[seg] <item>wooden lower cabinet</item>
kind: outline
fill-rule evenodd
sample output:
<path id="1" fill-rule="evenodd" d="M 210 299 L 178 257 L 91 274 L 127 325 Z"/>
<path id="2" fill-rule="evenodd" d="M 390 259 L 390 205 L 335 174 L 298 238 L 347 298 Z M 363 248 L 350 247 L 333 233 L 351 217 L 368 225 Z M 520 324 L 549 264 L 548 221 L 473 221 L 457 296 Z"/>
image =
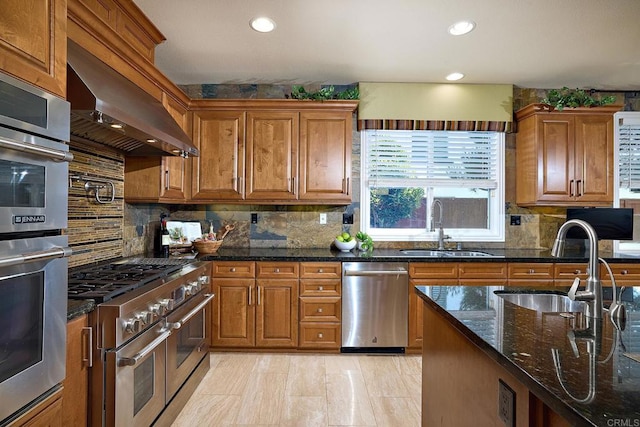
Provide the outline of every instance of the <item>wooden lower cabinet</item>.
<path id="1" fill-rule="evenodd" d="M 554 284 L 557 286 L 571 286 L 576 277 L 583 281 L 587 279 L 588 276 L 587 271 L 587 263 L 556 263 L 554 266 Z"/>
<path id="2" fill-rule="evenodd" d="M 89 373 L 91 357 L 91 329 L 88 324 L 88 315 L 82 315 L 68 322 L 67 327 L 66 378 L 63 382 L 62 425 L 67 426 L 86 426 L 88 422 Z"/>
<path id="3" fill-rule="evenodd" d="M 640 281 L 640 264 L 626 264 L 608 263 L 611 269 L 618 287 L 623 286 L 636 286 Z M 605 266 L 601 263 L 600 268 L 600 276 L 603 286 L 611 286 L 611 279 Z"/>
<path id="4" fill-rule="evenodd" d="M 299 330 L 299 347 L 305 349 L 339 349 L 341 345 L 341 262 L 301 262 L 300 267 Z"/>
<path id="5" fill-rule="evenodd" d="M 7 427 L 65 427 L 73 424 L 64 424 L 63 416 L 63 390 L 58 390 L 46 398 L 30 410 L 8 425 Z"/>
<path id="6" fill-rule="evenodd" d="M 281 263 L 280 267 L 270 265 L 268 270 L 262 263 L 246 262 L 213 262 L 213 291 L 216 295 L 212 319 L 212 339 L 211 346 L 217 348 L 296 348 L 298 339 L 298 278 L 276 278 L 278 273 L 269 268 L 281 268 L 285 275 L 292 275 L 293 263 Z M 265 280 L 259 272 L 257 279 L 252 277 L 260 270 L 267 272 Z"/>

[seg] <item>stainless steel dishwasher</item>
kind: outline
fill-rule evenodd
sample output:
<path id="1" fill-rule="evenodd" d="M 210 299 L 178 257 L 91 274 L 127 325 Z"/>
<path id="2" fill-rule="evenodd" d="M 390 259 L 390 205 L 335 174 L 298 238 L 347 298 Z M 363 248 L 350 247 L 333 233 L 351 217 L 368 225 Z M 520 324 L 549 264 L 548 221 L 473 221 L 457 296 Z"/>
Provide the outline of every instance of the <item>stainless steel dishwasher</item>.
<path id="1" fill-rule="evenodd" d="M 399 262 L 344 262 L 342 266 L 342 352 L 374 352 L 403 353 L 408 342 L 408 264 Z"/>

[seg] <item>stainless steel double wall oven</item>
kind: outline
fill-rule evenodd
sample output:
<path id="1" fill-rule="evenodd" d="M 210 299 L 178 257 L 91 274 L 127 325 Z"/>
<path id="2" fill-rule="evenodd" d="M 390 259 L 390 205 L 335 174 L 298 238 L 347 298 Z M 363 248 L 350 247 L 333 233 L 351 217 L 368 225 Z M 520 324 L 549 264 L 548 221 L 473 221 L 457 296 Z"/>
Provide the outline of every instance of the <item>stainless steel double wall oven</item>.
<path id="1" fill-rule="evenodd" d="M 64 141 L 69 141 L 69 103 L 0 72 L 0 326 L 0 425 L 8 423 L 42 398 L 55 391 L 65 376 L 65 357 L 68 257 L 71 253 L 63 231 L 67 226 L 68 164 L 73 157 Z"/>

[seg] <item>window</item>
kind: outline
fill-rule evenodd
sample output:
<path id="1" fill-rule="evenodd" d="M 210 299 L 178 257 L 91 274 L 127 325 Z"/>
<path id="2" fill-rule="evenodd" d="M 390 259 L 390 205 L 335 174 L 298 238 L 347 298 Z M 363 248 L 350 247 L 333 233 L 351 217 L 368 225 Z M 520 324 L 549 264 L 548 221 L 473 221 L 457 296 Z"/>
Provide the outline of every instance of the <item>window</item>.
<path id="1" fill-rule="evenodd" d="M 618 166 L 615 170 L 616 174 L 614 195 L 614 207 L 627 207 L 635 209 L 640 206 L 640 112 L 619 112 L 614 115 L 615 130 L 614 161 Z M 634 230 L 634 236 L 632 241 L 614 241 L 614 251 L 631 252 L 640 252 L 640 238 Z M 638 219 L 636 215 L 638 211 L 634 210 L 634 223 Z"/>
<path id="2" fill-rule="evenodd" d="M 437 228 L 441 222 L 446 234 L 456 241 L 504 241 L 504 134 L 495 132 L 426 131 L 368 130 L 362 132 L 361 227 L 375 239 L 386 241 L 398 241 L 402 240 L 421 241 L 437 240 Z"/>

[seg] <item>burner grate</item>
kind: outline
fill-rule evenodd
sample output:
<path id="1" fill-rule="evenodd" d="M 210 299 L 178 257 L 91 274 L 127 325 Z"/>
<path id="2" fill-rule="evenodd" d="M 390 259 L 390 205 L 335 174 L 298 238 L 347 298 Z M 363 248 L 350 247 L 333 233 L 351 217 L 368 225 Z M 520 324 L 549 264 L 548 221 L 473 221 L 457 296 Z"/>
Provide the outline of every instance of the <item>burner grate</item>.
<path id="1" fill-rule="evenodd" d="M 95 266 L 70 273 L 68 281 L 68 297 L 72 299 L 95 299 L 98 303 L 107 301 L 181 269 L 185 265 L 189 264 L 189 260 L 173 259 L 133 258 L 117 262 Z"/>

